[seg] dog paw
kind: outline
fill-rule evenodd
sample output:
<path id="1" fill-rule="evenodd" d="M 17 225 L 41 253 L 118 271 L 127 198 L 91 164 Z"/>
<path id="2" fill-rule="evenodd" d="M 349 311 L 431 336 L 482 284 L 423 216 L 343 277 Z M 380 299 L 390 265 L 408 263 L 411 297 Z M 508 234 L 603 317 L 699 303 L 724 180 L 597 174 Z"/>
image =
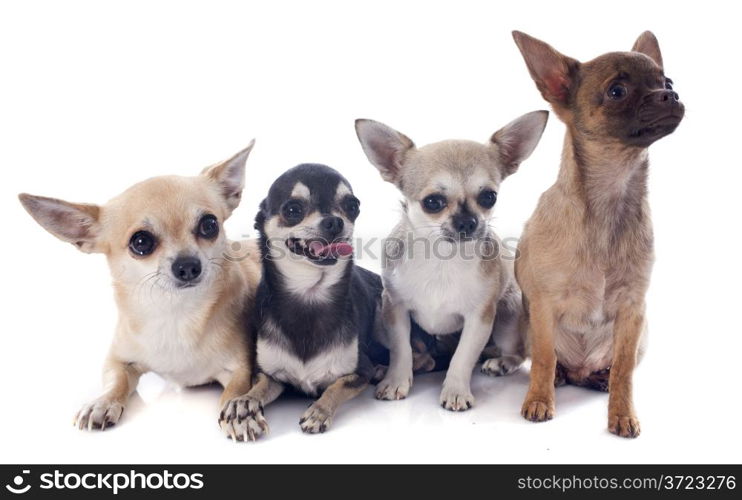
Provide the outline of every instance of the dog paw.
<path id="1" fill-rule="evenodd" d="M 618 436 L 626 438 L 635 438 L 639 436 L 641 432 L 640 423 L 636 417 L 632 415 L 610 415 L 608 426 L 610 432 Z"/>
<path id="2" fill-rule="evenodd" d="M 487 375 L 494 376 L 506 376 L 518 370 L 522 363 L 519 359 L 511 356 L 502 356 L 488 359 L 481 365 L 481 372 Z"/>
<path id="3" fill-rule="evenodd" d="M 375 397 L 380 400 L 400 400 L 406 398 L 410 390 L 412 382 L 412 376 L 404 377 L 393 377 L 388 374 L 377 386 L 375 392 Z"/>
<path id="4" fill-rule="evenodd" d="M 430 372 L 434 370 L 436 364 L 434 359 L 429 353 L 425 352 L 421 353 L 413 352 L 413 371 L 417 373 L 426 373 Z"/>
<path id="5" fill-rule="evenodd" d="M 553 401 L 544 401 L 531 399 L 527 399 L 522 408 L 521 415 L 527 420 L 534 422 L 542 422 L 550 420 L 553 418 L 555 411 L 555 407 Z"/>
<path id="6" fill-rule="evenodd" d="M 444 386 L 440 396 L 440 404 L 444 409 L 452 411 L 465 411 L 473 407 L 474 403 L 474 398 L 469 389 L 462 387 L 449 387 L 444 384 Z"/>
<path id="7" fill-rule="evenodd" d="M 372 383 L 377 383 L 384 379 L 386 376 L 388 369 L 387 365 L 375 365 L 374 368 L 374 372 L 371 378 Z"/>
<path id="8" fill-rule="evenodd" d="M 226 436 L 237 442 L 255 441 L 264 434 L 269 433 L 269 428 L 263 412 L 263 407 L 257 399 L 249 397 L 242 397 L 228 401 L 220 414 L 219 420 L 219 424 Z"/>
<path id="9" fill-rule="evenodd" d="M 299 423 L 303 432 L 311 434 L 324 433 L 330 426 L 332 422 L 332 414 L 315 403 L 316 404 L 311 405 L 301 418 Z"/>
<path id="10" fill-rule="evenodd" d="M 121 403 L 104 399 L 99 399 L 83 406 L 76 416 L 73 422 L 74 426 L 81 430 L 103 430 L 116 424 L 123 414 L 124 407 Z"/>

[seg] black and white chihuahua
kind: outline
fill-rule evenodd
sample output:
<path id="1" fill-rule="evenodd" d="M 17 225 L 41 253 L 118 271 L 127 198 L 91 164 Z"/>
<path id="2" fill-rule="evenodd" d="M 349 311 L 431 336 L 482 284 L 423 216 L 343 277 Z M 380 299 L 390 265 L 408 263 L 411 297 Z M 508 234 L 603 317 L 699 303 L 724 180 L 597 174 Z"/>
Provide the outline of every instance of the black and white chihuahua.
<path id="1" fill-rule="evenodd" d="M 276 399 L 288 385 L 312 396 L 321 395 L 301 417 L 300 426 L 305 433 L 318 433 L 327 430 L 339 405 L 361 393 L 367 386 L 374 373 L 369 350 L 381 348 L 374 339 L 383 334 L 380 307 L 382 284 L 380 276 L 354 265 L 351 240 L 355 220 L 359 214 L 359 200 L 355 197 L 348 181 L 332 168 L 317 164 L 302 164 L 287 171 L 274 182 L 257 215 L 255 227 L 260 233 L 263 274 L 257 293 L 254 319 L 257 336 L 257 374 L 254 385 L 248 393 L 227 403 L 221 415 L 223 423 L 232 427 L 234 440 L 254 441 L 268 429 L 262 408 Z"/>

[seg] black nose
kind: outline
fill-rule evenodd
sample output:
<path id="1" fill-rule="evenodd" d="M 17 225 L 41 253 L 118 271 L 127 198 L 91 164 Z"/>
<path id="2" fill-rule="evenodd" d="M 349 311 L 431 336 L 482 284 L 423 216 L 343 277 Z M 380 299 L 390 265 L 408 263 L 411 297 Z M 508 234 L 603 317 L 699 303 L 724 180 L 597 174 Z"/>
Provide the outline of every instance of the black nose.
<path id="1" fill-rule="evenodd" d="M 342 218 L 334 216 L 330 216 L 323 219 L 321 223 L 321 227 L 326 233 L 327 237 L 333 238 L 342 232 L 344 227 L 344 222 Z"/>
<path id="2" fill-rule="evenodd" d="M 454 228 L 459 234 L 463 236 L 468 237 L 472 235 L 476 229 L 478 225 L 478 221 L 476 216 L 469 214 L 459 214 L 453 217 L 453 224 Z"/>
<path id="3" fill-rule="evenodd" d="M 671 104 L 679 102 L 679 95 L 673 90 L 664 90 L 658 93 L 657 99 L 660 104 Z"/>
<path id="4" fill-rule="evenodd" d="M 172 273 L 177 279 L 183 282 L 191 282 L 200 276 L 202 269 L 201 262 L 198 258 L 192 257 L 178 257 L 172 265 Z"/>

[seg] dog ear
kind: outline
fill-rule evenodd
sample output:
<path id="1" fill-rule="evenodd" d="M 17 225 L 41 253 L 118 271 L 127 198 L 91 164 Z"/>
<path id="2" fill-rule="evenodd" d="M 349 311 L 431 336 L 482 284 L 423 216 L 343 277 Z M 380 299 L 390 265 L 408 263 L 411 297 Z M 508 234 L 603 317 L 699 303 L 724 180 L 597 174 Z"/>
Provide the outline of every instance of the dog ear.
<path id="1" fill-rule="evenodd" d="M 45 229 L 58 238 L 72 244 L 85 253 L 99 252 L 98 241 L 101 227 L 99 222 L 100 208 L 96 205 L 71 203 L 57 199 L 25 194 L 19 194 L 19 199 L 26 211 Z"/>
<path id="2" fill-rule="evenodd" d="M 663 67 L 662 57 L 658 41 L 654 34 L 650 31 L 644 31 L 638 38 L 632 47 L 632 51 L 642 53 L 653 59 L 658 66 Z"/>
<path id="3" fill-rule="evenodd" d="M 496 148 L 502 167 L 502 173 L 504 178 L 516 172 L 520 164 L 529 157 L 537 145 L 544 131 L 549 115 L 548 111 L 541 110 L 528 113 L 514 120 L 496 132 L 491 138 L 491 142 Z"/>
<path id="4" fill-rule="evenodd" d="M 524 58 L 530 74 L 540 92 L 545 99 L 553 105 L 564 106 L 568 104 L 571 90 L 575 75 L 580 65 L 578 61 L 562 54 L 546 43 L 519 31 L 512 31 L 513 38 Z"/>
<path id="5" fill-rule="evenodd" d="M 403 134 L 379 122 L 366 119 L 356 119 L 355 124 L 357 136 L 368 159 L 380 172 L 383 179 L 389 182 L 399 185 L 401 178 L 401 170 L 407 152 L 415 146 L 412 140 Z"/>
<path id="6" fill-rule="evenodd" d="M 206 168 L 201 174 L 219 184 L 223 196 L 230 212 L 237 208 L 240 203 L 245 180 L 245 165 L 251 151 L 255 143 L 254 138 L 246 148 L 239 152 L 229 159 L 223 162 Z"/>
<path id="7" fill-rule="evenodd" d="M 261 201 L 259 206 L 259 210 L 255 217 L 254 228 L 255 229 L 262 233 L 265 222 L 267 218 L 266 212 L 267 210 L 267 200 L 265 199 Z"/>

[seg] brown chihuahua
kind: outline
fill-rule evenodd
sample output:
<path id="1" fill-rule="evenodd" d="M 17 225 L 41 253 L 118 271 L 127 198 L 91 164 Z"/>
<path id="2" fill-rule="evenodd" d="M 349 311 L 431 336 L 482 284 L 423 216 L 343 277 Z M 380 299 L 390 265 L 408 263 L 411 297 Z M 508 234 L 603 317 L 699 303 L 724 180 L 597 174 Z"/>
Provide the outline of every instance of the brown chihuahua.
<path id="1" fill-rule="evenodd" d="M 637 437 L 641 427 L 633 409 L 632 373 L 645 348 L 645 297 L 653 261 L 653 236 L 647 201 L 648 146 L 674 131 L 684 116 L 684 108 L 665 73 L 656 36 L 647 31 L 638 38 L 631 52 L 613 52 L 584 63 L 563 55 L 545 43 L 518 31 L 512 33 L 538 89 L 567 127 L 560 171 L 556 183 L 541 196 L 538 206 L 525 227 L 520 244 L 520 257 L 516 262 L 516 276 L 523 292 L 532 362 L 530 387 L 521 412 L 526 419 L 536 422 L 552 419 L 555 409 L 555 385 L 568 383 L 610 392 L 608 430 L 622 437 Z"/>

